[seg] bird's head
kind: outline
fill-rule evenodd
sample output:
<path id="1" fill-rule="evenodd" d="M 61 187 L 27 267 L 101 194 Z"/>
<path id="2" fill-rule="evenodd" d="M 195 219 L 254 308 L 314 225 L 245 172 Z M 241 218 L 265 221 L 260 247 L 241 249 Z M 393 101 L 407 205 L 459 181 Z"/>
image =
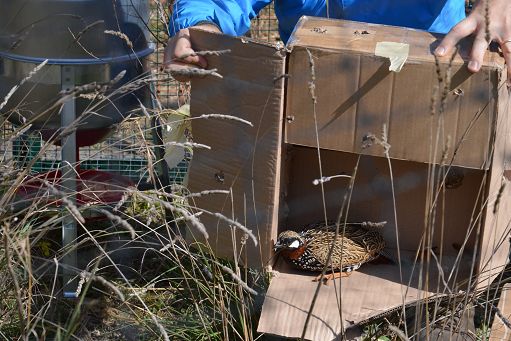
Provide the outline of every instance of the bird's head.
<path id="1" fill-rule="evenodd" d="M 274 251 L 284 250 L 293 251 L 298 249 L 304 245 L 305 243 L 303 239 L 300 234 L 294 231 L 288 231 L 281 232 L 279 235 L 274 246 Z"/>

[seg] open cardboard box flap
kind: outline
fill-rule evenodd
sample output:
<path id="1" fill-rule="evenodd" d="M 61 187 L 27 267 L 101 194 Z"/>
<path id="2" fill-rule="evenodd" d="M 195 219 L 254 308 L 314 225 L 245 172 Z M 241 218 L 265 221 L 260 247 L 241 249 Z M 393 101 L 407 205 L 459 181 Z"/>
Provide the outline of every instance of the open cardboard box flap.
<path id="1" fill-rule="evenodd" d="M 231 50 L 230 54 L 208 57 L 209 68 L 217 68 L 223 79 L 208 77 L 192 81 L 191 114 L 195 117 L 210 114 L 232 115 L 252 122 L 253 128 L 234 119 L 193 119 L 194 142 L 210 145 L 211 150 L 195 149 L 189 173 L 189 187 L 192 192 L 219 189 L 230 191 L 230 196 L 209 195 L 196 198 L 197 206 L 244 223 L 259 239 L 258 246 L 244 239 L 229 223 L 215 215 L 203 214 L 201 219 L 209 235 L 208 242 L 219 257 L 236 257 L 245 265 L 258 268 L 272 264 L 272 246 L 279 231 L 322 220 L 323 213 L 319 186 L 312 186 L 312 180 L 320 177 L 315 141 L 309 133 L 313 131 L 311 101 L 308 89 L 310 74 L 308 59 L 304 59 L 305 45 L 310 46 L 317 61 L 318 120 L 332 120 L 332 127 L 320 133 L 320 141 L 323 175 L 352 174 L 360 149 L 358 140 L 367 130 L 377 134 L 390 115 L 403 115 L 394 120 L 401 126 L 390 126 L 391 155 L 394 180 L 392 189 L 387 160 L 378 146 L 365 150 L 362 158 L 349 212 L 349 221 L 389 221 L 383 235 L 390 248 L 396 249 L 396 224 L 399 228 L 403 262 L 401 272 L 396 264 L 365 264 L 349 277 L 321 287 L 306 334 L 308 340 L 329 340 L 335 338 L 341 330 L 391 308 L 444 291 L 436 265 L 429 266 L 430 280 L 427 285 L 418 282 L 421 266 L 412 266 L 423 231 L 429 164 L 440 160 L 430 158 L 430 142 L 419 140 L 411 132 L 431 133 L 430 128 L 454 132 L 457 140 L 466 140 L 453 162 L 460 167 L 460 180 L 454 177 L 453 188 L 440 196 L 438 206 L 444 211 L 435 218 L 445 234 L 441 237 L 436 234 L 432 242 L 443 246 L 442 275 L 449 274 L 457 254 L 451 245 L 463 243 L 468 227 L 473 228 L 464 250 L 482 249 L 476 273 L 487 267 L 498 267 L 492 272 L 484 272 L 488 284 L 506 261 L 508 246 L 501 241 L 511 214 L 510 200 L 501 199 L 499 209 L 493 210 L 498 193 L 504 198 L 511 195 L 507 187 L 500 193 L 505 165 L 511 161 L 507 140 L 511 123 L 506 111 L 507 93 L 501 86 L 502 61 L 493 54 L 486 58 L 484 71 L 472 77 L 462 67 L 467 55 L 462 47 L 453 61 L 461 91 L 457 94 L 450 88 L 446 112 L 445 125 L 432 125 L 430 109 L 415 112 L 406 108 L 429 107 L 431 93 L 393 97 L 392 89 L 398 85 L 403 89 L 421 87 L 422 76 L 436 71 L 430 51 L 436 38 L 427 32 L 314 18 L 304 18 L 291 38 L 292 54 L 282 47 L 191 29 L 191 37 L 196 50 Z M 258 328 L 259 332 L 300 338 L 317 286 L 312 274 L 297 272 L 279 261 L 274 267 L 276 274 L 269 286 Z M 380 71 L 389 64 L 384 58 L 374 56 L 375 40 L 386 40 L 397 37 L 394 41 L 410 43 L 410 56 L 399 76 Z M 329 220 L 335 218 L 347 186 L 346 180 L 336 179 L 325 184 L 325 193 Z M 350 93 L 365 85 L 364 92 L 349 107 L 349 112 L 333 119 L 329 116 Z M 348 74 L 336 68 L 336 49 L 349 58 L 351 49 L 360 61 Z M 459 279 L 468 278 L 471 255 L 458 264 Z M 373 74 L 385 76 L 364 83 L 349 83 L 360 66 L 365 73 L 358 73 L 361 81 Z M 327 56 L 334 71 L 321 70 L 321 56 Z M 475 122 L 469 114 L 480 108 L 485 109 Z M 479 247 L 474 232 L 478 226 L 482 226 Z M 399 224 L 394 223 L 393 206 L 397 207 Z M 463 129 L 472 123 L 470 135 L 462 135 Z M 492 152 L 492 139 L 496 139 L 496 153 Z M 351 31 L 348 41 L 341 33 Z M 480 206 L 490 196 L 488 206 Z M 471 217 L 473 210 L 482 214 Z M 342 137 L 349 130 L 349 138 Z"/>
<path id="2" fill-rule="evenodd" d="M 232 258 L 236 252 L 234 248 L 236 243 L 244 253 L 243 262 L 250 267 L 259 268 L 266 266 L 271 258 L 272 240 L 276 231 L 278 211 L 278 198 L 280 159 L 283 126 L 282 121 L 284 91 L 285 51 L 270 44 L 255 43 L 246 38 L 237 38 L 193 29 L 190 33 L 196 49 L 212 51 L 228 49 L 232 52 L 218 56 L 208 56 L 209 67 L 217 69 L 224 78 L 206 77 L 192 81 L 191 115 L 196 118 L 203 115 L 217 114 L 235 117 L 249 121 L 251 125 L 227 118 L 212 117 L 192 120 L 192 128 L 195 142 L 206 144 L 212 149 L 194 149 L 193 158 L 189 170 L 189 189 L 193 192 L 212 190 L 232 191 L 232 197 L 227 195 L 208 195 L 194 199 L 194 204 L 211 212 L 219 213 L 243 223 L 254 232 L 259 242 L 257 246 L 249 239 L 242 249 L 241 233 L 231 233 L 233 227 L 224 220 L 209 214 L 201 215 L 201 221 L 208 230 L 210 245 L 219 257 Z"/>
<path id="3" fill-rule="evenodd" d="M 360 270 L 352 273 L 349 277 L 335 280 L 327 285 L 321 284 L 305 335 L 307 340 L 332 340 L 339 336 L 342 330 L 396 307 L 428 297 L 434 293 L 417 289 L 418 269 L 412 277 L 412 267 L 403 265 L 403 282 L 412 281 L 410 286 L 401 284 L 399 268 L 389 264 L 365 264 Z M 286 269 L 285 265 L 279 263 L 278 267 L 283 268 L 283 272 L 276 271 L 266 296 L 259 324 L 258 331 L 293 338 L 301 338 L 307 316 L 315 293 L 318 288 L 318 282 L 313 281 L 315 275 L 310 274 L 306 275 Z M 434 292 L 443 292 L 440 288 Z M 340 298 L 339 292 L 343 293 Z"/>
<path id="4" fill-rule="evenodd" d="M 489 341 L 507 341 L 511 340 L 511 331 L 505 323 L 511 319 L 511 283 L 505 283 L 502 288 L 498 304 L 499 309 L 502 317 L 508 320 L 504 321 L 501 317 L 495 316 L 494 321 L 492 325 L 490 334 Z"/>

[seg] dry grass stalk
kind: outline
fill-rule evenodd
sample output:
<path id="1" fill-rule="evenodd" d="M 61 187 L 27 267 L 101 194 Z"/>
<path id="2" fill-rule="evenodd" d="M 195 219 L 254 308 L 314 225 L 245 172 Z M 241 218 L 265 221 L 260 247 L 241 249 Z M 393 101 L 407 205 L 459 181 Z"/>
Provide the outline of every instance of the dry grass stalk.
<path id="1" fill-rule="evenodd" d="M 204 70 L 206 69 L 195 68 L 189 67 L 191 68 L 185 68 L 177 70 L 174 70 L 164 69 L 164 72 L 169 72 L 172 76 L 191 77 L 200 77 L 211 76 L 222 79 L 224 77 L 216 71 L 219 71 L 216 69 Z"/>
<path id="2" fill-rule="evenodd" d="M 121 198 L 119 202 L 117 203 L 113 209 L 114 212 L 118 211 L 126 202 L 129 198 L 131 193 L 132 193 L 133 189 L 128 189 L 130 188 L 126 189 Z"/>
<path id="3" fill-rule="evenodd" d="M 32 70 L 33 71 L 30 71 L 28 75 L 22 79 L 19 83 L 11 88 L 11 89 L 4 98 L 2 103 L 0 103 L 0 110 L 2 110 L 5 106 L 14 93 L 25 83 L 29 80 L 36 74 L 47 64 L 48 60 L 49 59 L 46 59 Z"/>
<path id="4" fill-rule="evenodd" d="M 206 149 L 210 150 L 212 148 L 211 147 L 204 144 L 197 143 L 191 142 L 182 142 L 184 143 L 170 141 L 163 144 L 166 146 L 177 146 L 185 148 L 195 148 Z"/>
<path id="5" fill-rule="evenodd" d="M 50 193 L 56 196 L 61 200 L 64 205 L 74 217 L 77 221 L 83 224 L 85 223 L 85 220 L 78 208 L 69 198 L 67 194 L 59 190 L 53 185 L 46 180 L 43 179 L 42 182 L 49 190 Z"/>
<path id="6" fill-rule="evenodd" d="M 173 59 L 176 60 L 180 60 L 185 59 L 191 56 L 220 56 L 226 54 L 231 53 L 231 49 L 226 49 L 224 50 L 219 50 L 213 51 L 215 50 L 195 51 L 196 52 L 181 55 L 179 58 Z"/>
<path id="7" fill-rule="evenodd" d="M 127 35 L 121 32 L 117 31 L 109 30 L 105 30 L 104 33 L 107 34 L 115 36 L 120 38 L 124 41 L 126 42 L 127 46 L 131 49 L 133 49 L 133 44 Z"/>
<path id="8" fill-rule="evenodd" d="M 249 229 L 240 223 L 229 218 L 220 213 L 216 212 L 211 212 L 203 211 L 225 221 L 229 224 L 239 229 L 244 232 L 247 236 L 251 238 L 255 246 L 257 247 L 258 243 L 257 237 L 253 234 L 252 230 Z"/>
<path id="9" fill-rule="evenodd" d="M 229 195 L 230 193 L 230 191 L 224 190 L 206 190 L 199 192 L 195 193 L 191 193 L 184 196 L 185 198 L 189 198 L 200 197 L 215 194 L 225 194 Z"/>
<path id="10" fill-rule="evenodd" d="M 236 116 L 231 115 L 219 114 L 203 114 L 203 115 L 196 117 L 199 119 L 207 119 L 214 118 L 232 120 L 237 121 L 253 127 L 253 125 L 251 122 Z"/>
<path id="11" fill-rule="evenodd" d="M 402 330 L 395 326 L 389 323 L 388 322 L 388 327 L 390 330 L 391 331 L 397 335 L 401 341 L 410 341 L 410 339 L 404 334 Z"/>
<path id="12" fill-rule="evenodd" d="M 82 277 L 85 283 L 91 280 L 96 281 L 107 287 L 113 291 L 121 301 L 125 301 L 125 297 L 118 287 L 103 277 L 86 271 L 82 271 L 80 275 L 81 279 Z"/>
<path id="13" fill-rule="evenodd" d="M 340 230 L 341 222 L 344 213 L 344 219 L 346 219 L 348 209 L 351 196 L 360 158 L 359 156 L 347 190 L 346 190 L 339 213 L 336 220 L 336 226 L 335 235 L 329 248 L 326 259 L 324 268 L 322 270 L 309 309 L 304 323 L 300 340 L 304 340 L 315 305 L 320 292 L 324 276 L 329 269 L 329 265 L 331 261 L 335 244 L 341 232 Z M 308 85 L 313 108 L 314 125 L 316 141 L 316 152 L 319 169 L 320 180 L 324 178 L 322 166 L 320 145 L 319 140 L 319 131 L 316 106 L 317 108 L 316 86 L 315 82 L 316 76 L 314 57 L 308 48 L 306 50 L 308 55 L 310 75 L 311 79 Z M 320 182 L 323 207 L 323 213 L 325 224 L 328 220 L 326 206 L 325 191 L 323 182 Z M 343 321 L 342 312 L 342 302 L 339 303 L 339 315 L 340 321 Z M 344 327 L 341 322 L 341 330 L 340 334 L 344 337 Z M 341 243 L 341 252 L 344 245 Z M 346 220 L 342 226 L 346 226 Z M 339 300 L 341 301 L 341 295 L 339 295 Z"/>
<path id="14" fill-rule="evenodd" d="M 32 126 L 32 124 L 29 124 L 16 130 L 14 134 L 11 136 L 7 142 L 7 143 L 11 143 L 13 142 L 24 134 L 29 131 Z"/>
<path id="15" fill-rule="evenodd" d="M 496 305 L 492 305 L 492 309 L 494 310 L 496 317 L 497 315 L 507 329 L 511 330 L 511 323 L 509 320 Z"/>
<path id="16" fill-rule="evenodd" d="M 109 211 L 104 209 L 100 209 L 98 210 L 114 223 L 118 224 L 124 228 L 130 233 L 131 239 L 135 239 L 136 237 L 136 232 L 132 225 L 125 220 L 120 217 L 120 216 L 113 214 Z"/>
<path id="17" fill-rule="evenodd" d="M 335 175 L 331 176 L 323 177 L 319 179 L 315 179 L 312 181 L 313 185 L 319 185 L 319 184 L 328 182 L 336 178 L 346 178 L 350 179 L 352 177 L 348 175 L 338 174 L 340 175 Z"/>
<path id="18" fill-rule="evenodd" d="M 70 34 L 71 34 L 73 38 L 75 43 L 79 45 L 87 54 L 93 58 L 98 59 L 94 54 L 89 51 L 86 47 L 81 44 L 80 40 L 83 35 L 84 34 L 96 26 L 103 24 L 104 24 L 104 20 L 98 20 L 88 25 L 82 30 L 77 34 L 75 35 L 69 27 L 68 30 Z"/>
<path id="19" fill-rule="evenodd" d="M 225 265 L 218 264 L 222 270 L 229 274 L 238 284 L 242 286 L 243 290 L 244 290 L 248 292 L 253 295 L 258 295 L 257 291 L 256 291 L 248 286 L 233 270 L 228 267 L 224 266 Z"/>
<path id="20" fill-rule="evenodd" d="M 196 215 L 191 214 L 186 210 L 182 208 L 173 205 L 166 201 L 159 199 L 151 198 L 144 195 L 144 196 L 149 202 L 154 201 L 161 203 L 165 207 L 171 211 L 181 216 L 185 220 L 191 223 L 193 227 L 194 227 L 203 235 L 205 239 L 209 239 L 209 235 L 205 226 L 199 220 Z"/>
<path id="21" fill-rule="evenodd" d="M 17 294 L 16 296 L 15 294 L 21 330 L 25 330 L 26 318 L 24 311 L 24 306 L 21 297 L 21 293 L 22 293 L 20 285 L 18 281 L 18 278 L 14 270 L 11 260 L 11 256 L 9 251 L 11 242 L 9 239 L 9 227 L 8 223 L 3 223 L 3 240 L 6 265 L 15 289 Z"/>
<path id="22" fill-rule="evenodd" d="M 502 179 L 502 182 L 496 197 L 493 209 L 493 213 L 494 215 L 497 214 L 499 207 L 500 202 L 506 186 L 507 182 L 504 176 Z"/>

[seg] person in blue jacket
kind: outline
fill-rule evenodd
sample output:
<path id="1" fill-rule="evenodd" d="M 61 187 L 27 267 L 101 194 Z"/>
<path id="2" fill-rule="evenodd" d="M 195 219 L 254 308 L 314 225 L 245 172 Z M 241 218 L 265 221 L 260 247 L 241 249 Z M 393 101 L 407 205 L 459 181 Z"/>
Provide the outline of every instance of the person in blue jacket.
<path id="1" fill-rule="evenodd" d="M 469 70 L 476 73 L 480 69 L 484 55 L 489 43 L 486 39 L 486 1 L 489 1 L 489 17 L 490 39 L 500 44 L 507 65 L 511 64 L 511 0 L 478 0 L 469 16 L 465 18 L 465 0 L 274 0 L 275 11 L 279 21 L 279 30 L 282 40 L 286 42 L 299 18 L 303 15 L 335 18 L 415 28 L 438 33 L 448 33 L 434 52 L 439 57 L 450 55 L 460 39 L 473 34 L 474 41 L 468 65 Z M 193 43 L 189 37 L 188 27 L 199 26 L 203 29 L 231 35 L 243 35 L 249 30 L 250 22 L 262 8 L 269 4 L 272 0 L 176 0 L 173 5 L 173 14 L 169 24 L 170 39 L 165 50 L 165 65 L 172 71 L 190 67 L 207 67 L 207 59 L 202 56 L 190 56 L 181 60 L 179 56 L 193 54 Z M 508 80 L 511 80 L 511 68 L 508 66 Z M 188 80 L 182 77 L 178 80 Z"/>

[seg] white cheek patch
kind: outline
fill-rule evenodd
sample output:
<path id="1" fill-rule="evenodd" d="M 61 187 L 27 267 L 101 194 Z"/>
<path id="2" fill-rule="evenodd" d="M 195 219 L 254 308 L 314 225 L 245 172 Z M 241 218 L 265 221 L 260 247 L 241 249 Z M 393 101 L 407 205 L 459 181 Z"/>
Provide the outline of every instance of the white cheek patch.
<path id="1" fill-rule="evenodd" d="M 298 240 L 296 240 L 292 242 L 289 246 L 289 248 L 298 248 L 300 244 Z"/>

